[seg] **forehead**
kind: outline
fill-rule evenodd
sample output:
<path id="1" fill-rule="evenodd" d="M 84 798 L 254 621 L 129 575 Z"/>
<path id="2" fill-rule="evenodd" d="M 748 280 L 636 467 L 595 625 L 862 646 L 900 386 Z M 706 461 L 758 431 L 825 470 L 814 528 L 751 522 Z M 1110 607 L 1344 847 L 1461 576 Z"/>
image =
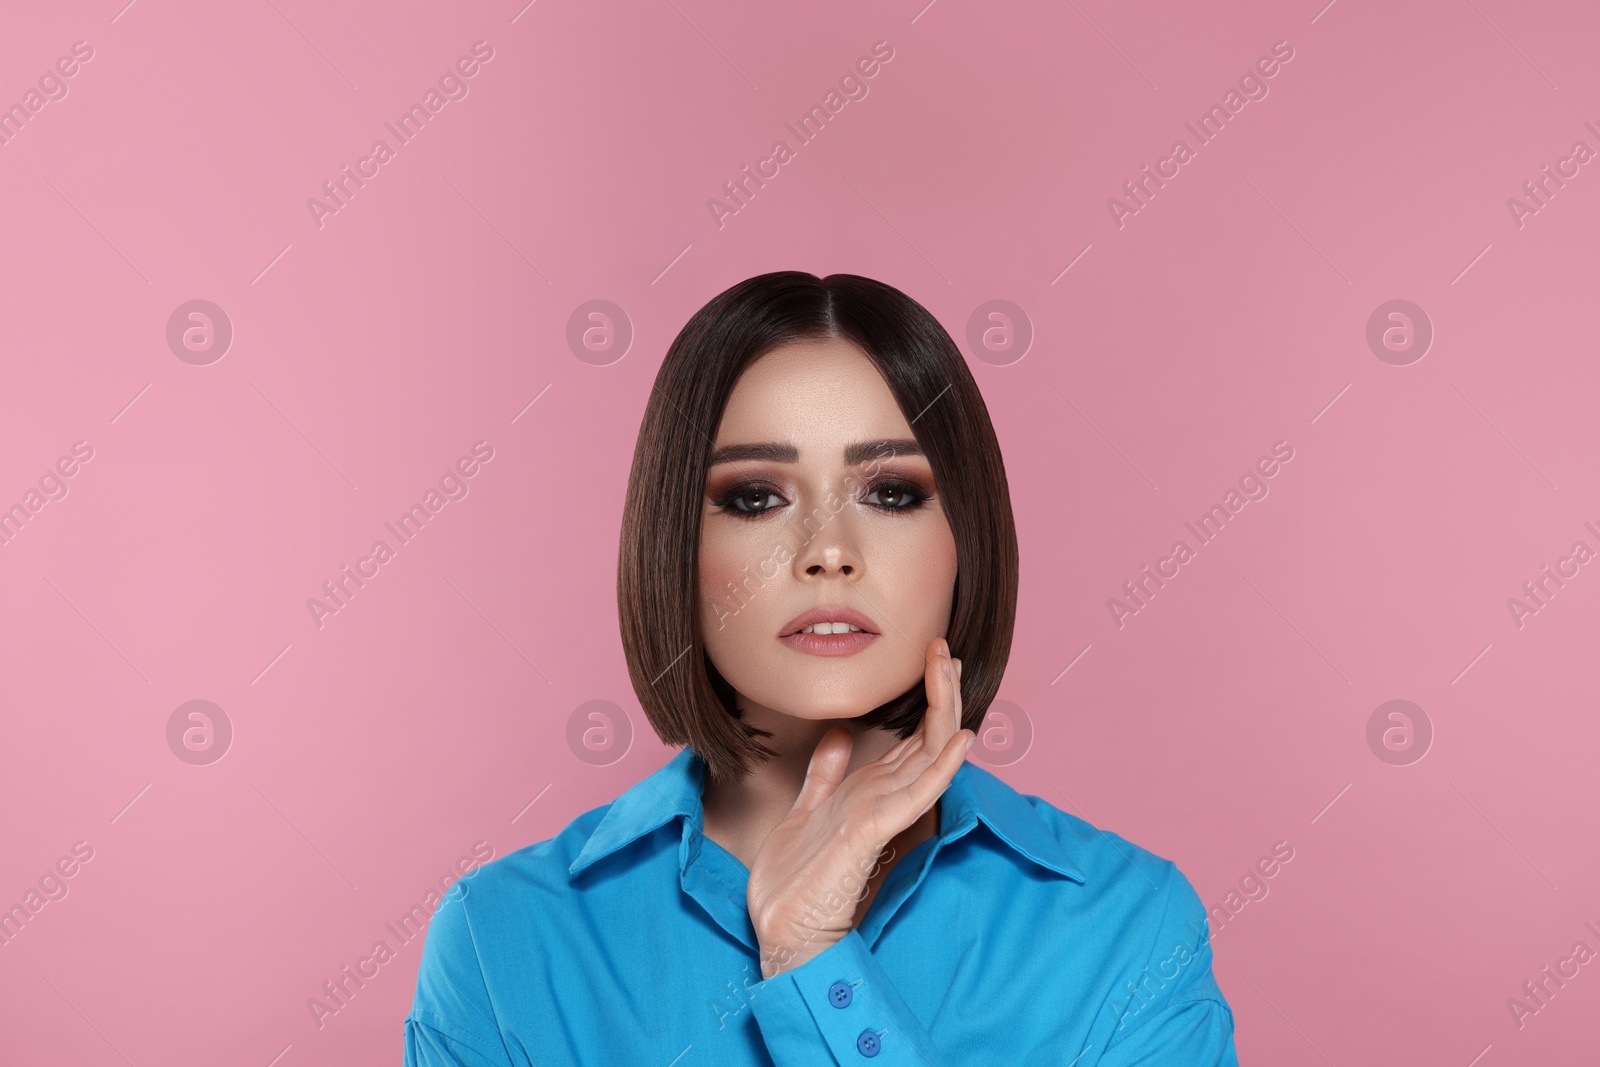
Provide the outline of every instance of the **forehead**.
<path id="1" fill-rule="evenodd" d="M 810 448 L 826 447 L 835 450 L 848 443 L 869 438 L 913 437 L 910 428 L 885 380 L 866 355 L 847 340 L 833 339 L 790 343 L 766 353 L 746 368 L 732 391 L 716 436 L 716 445 L 773 441 L 793 442 L 804 453 Z"/>

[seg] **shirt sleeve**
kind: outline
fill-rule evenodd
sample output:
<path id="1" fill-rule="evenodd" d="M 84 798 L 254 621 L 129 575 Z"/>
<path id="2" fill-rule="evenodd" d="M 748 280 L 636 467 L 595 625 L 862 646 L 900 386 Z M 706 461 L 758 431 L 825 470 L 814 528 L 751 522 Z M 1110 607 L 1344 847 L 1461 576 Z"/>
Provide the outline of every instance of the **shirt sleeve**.
<path id="1" fill-rule="evenodd" d="M 1128 1000 L 1097 1067 L 1238 1067 L 1232 1012 L 1215 980 L 1206 910 L 1186 876 L 1170 862 L 1165 909 L 1149 958 L 1139 973 L 1127 977 Z"/>
<path id="2" fill-rule="evenodd" d="M 479 960 L 463 896 L 448 893 L 429 923 L 412 1008 L 405 1020 L 405 1067 L 512 1067 L 512 1061 L 500 1035 Z"/>
<path id="3" fill-rule="evenodd" d="M 897 992 L 856 928 L 852 928 L 842 939 L 799 966 L 751 986 L 750 1004 L 766 1048 L 776 1067 L 817 1067 L 821 1064 L 885 1067 L 955 1067 L 955 1061 L 942 1054 Z"/>

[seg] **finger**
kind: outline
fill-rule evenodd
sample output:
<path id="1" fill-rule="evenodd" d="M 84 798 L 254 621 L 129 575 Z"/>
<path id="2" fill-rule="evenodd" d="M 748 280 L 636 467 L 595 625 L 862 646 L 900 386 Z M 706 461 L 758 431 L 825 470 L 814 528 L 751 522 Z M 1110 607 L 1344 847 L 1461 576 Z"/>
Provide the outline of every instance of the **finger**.
<path id="1" fill-rule="evenodd" d="M 954 733 L 945 746 L 914 781 L 905 788 L 904 793 L 916 807 L 918 816 L 929 809 L 946 790 L 964 761 L 972 740 L 977 737 L 973 731 L 964 729 Z"/>
<path id="2" fill-rule="evenodd" d="M 831 795 L 845 776 L 853 746 L 853 737 L 848 727 L 838 726 L 827 731 L 819 741 L 812 755 L 801 791 L 790 813 L 799 811 L 812 811 Z"/>
<path id="3" fill-rule="evenodd" d="M 896 758 L 886 765 L 891 772 L 899 771 L 905 764 L 909 760 L 925 748 L 925 736 L 920 730 L 906 739 L 904 749 L 900 751 Z"/>
<path id="4" fill-rule="evenodd" d="M 885 766 L 892 766 L 897 765 L 900 759 L 912 744 L 920 739 L 921 734 L 915 731 L 913 733 L 902 739 L 890 748 L 877 762 Z"/>
<path id="5" fill-rule="evenodd" d="M 956 727 L 952 723 L 954 694 L 953 667 L 948 652 L 948 643 L 942 638 L 936 638 L 930 644 L 925 657 L 925 686 L 928 706 L 924 716 L 927 753 L 941 752 Z M 949 666 L 952 676 L 946 677 L 945 670 Z"/>
<path id="6" fill-rule="evenodd" d="M 954 668 L 953 703 L 954 714 L 953 719 L 954 729 L 958 731 L 962 728 L 963 704 L 961 662 L 960 658 L 953 661 Z"/>
<path id="7" fill-rule="evenodd" d="M 968 741 L 976 736 L 971 730 L 962 730 L 955 733 L 942 751 L 935 757 L 925 755 L 920 759 L 908 759 L 885 784 L 885 790 L 880 799 L 883 824 L 894 828 L 896 832 L 908 826 L 928 811 L 944 792 L 961 766 L 969 749 Z M 931 751 L 924 747 L 921 751 L 925 754 Z"/>

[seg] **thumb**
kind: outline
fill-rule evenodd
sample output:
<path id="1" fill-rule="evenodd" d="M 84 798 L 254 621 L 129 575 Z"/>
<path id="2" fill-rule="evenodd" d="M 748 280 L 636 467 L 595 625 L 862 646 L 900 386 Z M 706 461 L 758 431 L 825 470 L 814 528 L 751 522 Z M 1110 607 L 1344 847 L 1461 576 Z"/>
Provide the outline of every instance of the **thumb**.
<path id="1" fill-rule="evenodd" d="M 828 730 L 819 741 L 812 755 L 805 780 L 791 813 L 813 811 L 833 793 L 845 776 L 853 748 L 853 736 L 848 727 L 840 726 Z"/>

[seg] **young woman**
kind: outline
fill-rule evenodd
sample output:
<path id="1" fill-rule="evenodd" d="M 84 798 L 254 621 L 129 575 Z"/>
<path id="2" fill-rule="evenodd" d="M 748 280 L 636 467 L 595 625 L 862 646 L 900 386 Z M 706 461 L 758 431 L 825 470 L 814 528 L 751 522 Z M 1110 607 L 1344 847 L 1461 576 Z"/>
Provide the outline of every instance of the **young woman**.
<path id="1" fill-rule="evenodd" d="M 737 283 L 694 314 L 669 349 L 648 402 L 633 459 L 620 544 L 618 602 L 623 646 L 636 695 L 658 737 L 683 751 L 613 801 L 574 818 L 559 835 L 475 869 L 432 917 L 405 1037 L 409 1067 L 832 1065 L 1022 1065 L 1237 1067 L 1231 1012 L 1213 977 L 1205 911 L 1187 878 L 1170 862 L 1013 788 L 965 758 L 1007 664 L 1015 611 L 1019 560 L 1004 466 L 985 405 L 957 347 L 929 312 L 899 290 L 861 276 L 774 272 Z"/>

